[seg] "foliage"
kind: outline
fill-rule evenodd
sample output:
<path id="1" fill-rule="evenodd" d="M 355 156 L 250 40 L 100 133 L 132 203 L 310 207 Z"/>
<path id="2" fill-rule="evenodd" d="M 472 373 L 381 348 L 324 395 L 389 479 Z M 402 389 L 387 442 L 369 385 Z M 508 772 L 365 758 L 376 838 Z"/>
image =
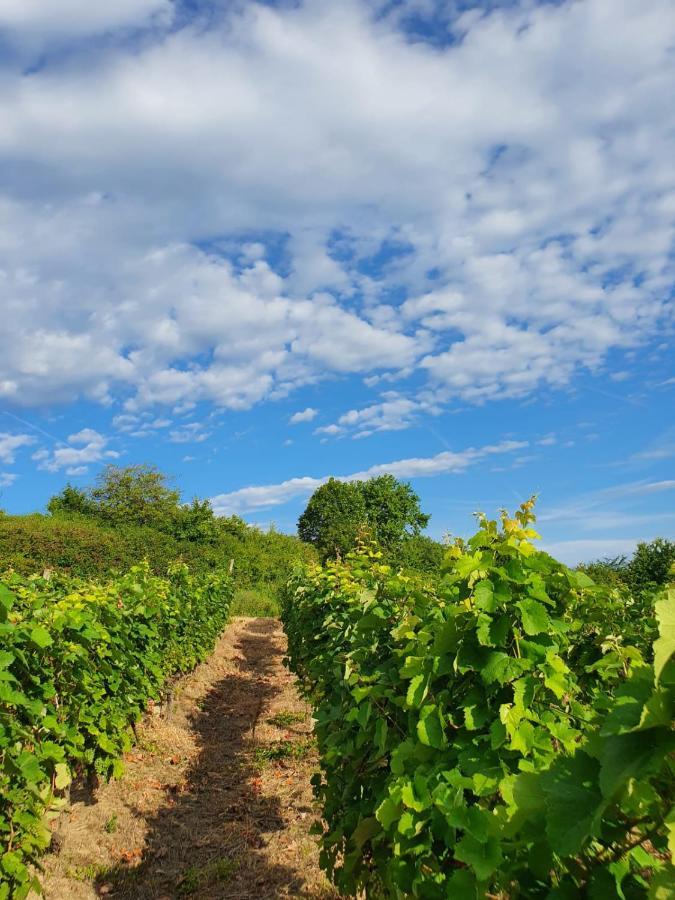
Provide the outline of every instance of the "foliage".
<path id="1" fill-rule="evenodd" d="M 390 553 L 400 546 L 404 539 L 411 535 L 418 535 L 428 524 L 430 516 L 421 512 L 419 496 L 414 492 L 410 484 L 398 481 L 393 475 L 386 474 L 359 483 L 365 504 L 368 525 L 372 532 L 374 538 L 385 553 Z"/>
<path id="2" fill-rule="evenodd" d="M 54 497 L 49 501 L 48 508 L 51 513 L 75 513 L 95 516 L 104 521 L 118 525 L 130 524 L 150 526 L 164 530 L 172 523 L 180 507 L 180 494 L 167 486 L 165 476 L 153 466 L 143 465 L 133 465 L 121 467 L 110 464 L 104 467 L 97 477 L 96 484 L 86 492 L 68 485 L 61 494 Z"/>
<path id="3" fill-rule="evenodd" d="M 607 557 L 583 564 L 578 567 L 579 570 L 585 572 L 596 584 L 600 584 L 616 588 L 627 588 L 626 571 L 628 564 L 628 557 L 623 555 L 612 558 Z"/>
<path id="4" fill-rule="evenodd" d="M 395 554 L 407 537 L 418 534 L 428 523 L 430 517 L 420 511 L 419 499 L 409 484 L 400 482 L 390 474 L 362 481 L 345 482 L 332 479 L 318 488 L 311 497 L 298 522 L 298 535 L 302 540 L 314 545 L 324 559 L 342 556 L 354 548 L 359 537 L 367 532 L 377 541 L 386 553 Z"/>
<path id="5" fill-rule="evenodd" d="M 363 549 L 347 560 L 295 573 L 282 603 L 290 663 L 314 708 L 321 769 L 314 787 L 323 808 L 322 863 L 342 892 L 375 897 L 474 898 L 490 896 L 539 898 L 673 896 L 675 873 L 672 863 L 675 792 L 673 712 L 675 705 L 675 590 L 665 593 L 652 614 L 660 629 L 652 663 L 618 636 L 629 613 L 608 588 L 596 586 L 585 574 L 570 570 L 533 546 L 531 500 L 511 519 L 504 513 L 500 524 L 481 515 L 477 535 L 448 549 L 442 577 L 432 583 L 393 572 L 373 549 Z"/>
<path id="6" fill-rule="evenodd" d="M 172 561 L 182 560 L 195 572 L 206 572 L 227 565 L 232 558 L 238 586 L 262 591 L 274 604 L 277 590 L 287 579 L 297 561 L 312 561 L 317 558 L 314 549 L 292 536 L 276 533 L 265 533 L 248 526 L 239 519 L 215 519 L 218 529 L 216 543 L 187 540 L 147 526 L 125 525 L 106 525 L 98 519 L 79 515 L 61 513 L 57 515 L 0 516 L 0 571 L 11 568 L 23 575 L 41 573 L 46 568 L 80 577 L 107 578 L 110 574 L 125 571 L 141 558 L 147 557 L 152 571 L 161 575 Z"/>
<path id="7" fill-rule="evenodd" d="M 61 493 L 52 497 L 47 504 L 47 508 L 50 513 L 54 515 L 65 514 L 71 514 L 84 516 L 96 514 L 96 505 L 86 492 L 69 484 L 67 484 Z"/>
<path id="8" fill-rule="evenodd" d="M 599 583 L 607 584 L 619 588 L 624 588 L 633 593 L 652 592 L 668 583 L 670 567 L 675 563 L 675 541 L 657 538 L 652 541 L 638 543 L 632 557 L 621 556 L 614 558 L 606 558 L 588 563 L 578 567 Z"/>
<path id="9" fill-rule="evenodd" d="M 141 717 L 149 699 L 157 699 L 170 676 L 190 670 L 210 652 L 227 619 L 232 595 L 232 579 L 221 571 L 195 577 L 182 565 L 174 565 L 166 578 L 154 577 L 144 563 L 117 579 L 102 584 L 56 576 L 49 579 L 8 574 L 0 582 L 0 814 L 0 898 L 21 898 L 38 886 L 27 869 L 49 844 L 51 832 L 46 825 L 63 803 L 58 799 L 76 772 L 95 771 L 108 777 L 121 771 L 121 755 L 131 747 L 130 726 Z"/>
<path id="10" fill-rule="evenodd" d="M 347 554 L 355 545 L 359 534 L 366 524 L 367 516 L 364 498 L 358 483 L 341 481 L 331 478 L 314 492 L 298 521 L 298 536 L 304 541 L 315 546 L 323 559 Z"/>
<path id="11" fill-rule="evenodd" d="M 663 585 L 668 581 L 670 568 L 675 564 L 675 542 L 659 538 L 649 542 L 639 542 L 628 567 L 628 583 L 635 590 L 643 590 Z"/>
<path id="12" fill-rule="evenodd" d="M 27 516 L 7 516 L 0 519 L 0 571 L 11 568 L 23 575 L 41 573 L 47 568 L 80 577 L 105 577 L 110 573 L 123 571 L 129 568 L 139 559 L 147 556 L 152 570 L 156 573 L 165 572 L 171 561 L 182 557 L 195 568 L 201 568 L 194 553 L 186 552 L 175 539 L 154 529 L 136 526 L 117 527 L 105 526 L 96 520 L 74 515 L 43 516 L 38 514 Z"/>
<path id="13" fill-rule="evenodd" d="M 443 561 L 447 547 L 425 535 L 411 535 L 401 542 L 390 562 L 394 565 L 410 571 L 431 574 L 438 573 Z"/>

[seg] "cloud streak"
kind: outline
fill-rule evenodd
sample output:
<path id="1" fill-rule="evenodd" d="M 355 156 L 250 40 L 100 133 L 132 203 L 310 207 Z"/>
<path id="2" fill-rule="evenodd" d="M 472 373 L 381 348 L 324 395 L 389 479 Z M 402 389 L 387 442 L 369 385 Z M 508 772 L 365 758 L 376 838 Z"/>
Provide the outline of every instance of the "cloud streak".
<path id="1" fill-rule="evenodd" d="M 346 475 L 316 477 L 306 476 L 292 478 L 277 484 L 250 486 L 212 497 L 211 502 L 216 514 L 222 516 L 255 511 L 281 505 L 295 498 L 307 496 L 332 477 L 345 481 L 363 480 L 388 474 L 400 479 L 431 477 L 444 474 L 460 473 L 488 457 L 510 453 L 530 446 L 527 441 L 508 440 L 478 448 L 471 447 L 459 452 L 445 451 L 433 456 L 409 458 L 371 466 L 365 470 Z"/>

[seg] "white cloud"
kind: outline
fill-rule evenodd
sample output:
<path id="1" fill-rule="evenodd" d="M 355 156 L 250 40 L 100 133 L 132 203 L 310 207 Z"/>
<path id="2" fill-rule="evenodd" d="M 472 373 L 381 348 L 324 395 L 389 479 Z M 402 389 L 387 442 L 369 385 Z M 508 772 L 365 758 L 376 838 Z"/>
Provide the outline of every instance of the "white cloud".
<path id="1" fill-rule="evenodd" d="M 528 442 L 511 440 L 478 448 L 471 447 L 459 452 L 445 451 L 430 457 L 410 458 L 372 466 L 363 471 L 343 476 L 337 475 L 333 477 L 346 481 L 362 480 L 390 473 L 400 479 L 423 477 L 462 472 L 489 456 L 509 453 L 528 446 Z M 253 486 L 211 497 L 211 503 L 217 515 L 228 515 L 280 505 L 296 497 L 309 495 L 332 476 L 326 476 L 319 478 L 305 476 L 290 479 L 278 484 Z"/>
<path id="2" fill-rule="evenodd" d="M 6 487 L 10 486 L 18 479 L 18 475 L 11 473 L 4 473 L 0 472 L 0 487 Z"/>
<path id="3" fill-rule="evenodd" d="M 295 424 L 307 422 L 311 422 L 315 418 L 319 410 L 309 407 L 305 409 L 297 412 L 292 415 L 289 420 L 290 424 Z"/>
<path id="4" fill-rule="evenodd" d="M 211 433 L 204 430 L 205 426 L 201 423 L 189 423 L 182 426 L 169 432 L 169 438 L 172 443 L 200 443 L 206 441 Z"/>
<path id="5" fill-rule="evenodd" d="M 60 0 L 56 3 L 49 0 L 3 0 L 0 10 L 0 28 L 16 41 L 26 40 L 33 41 L 67 37 L 72 38 L 104 32 L 122 27 L 145 25 L 153 17 L 159 16 L 165 24 L 171 20 L 172 6 L 169 0 L 117 0 L 111 3 L 92 2 L 88 0 Z"/>
<path id="6" fill-rule="evenodd" d="M 415 399 L 408 398 L 395 391 L 383 392 L 381 401 L 360 409 L 352 409 L 341 415 L 335 423 L 317 428 L 315 433 L 337 436 L 351 431 L 354 438 L 364 438 L 376 432 L 385 431 L 397 431 L 407 428 L 419 419 L 421 414 L 440 415 L 442 408 L 431 395 L 422 395 Z"/>
<path id="7" fill-rule="evenodd" d="M 0 433 L 0 462 L 7 464 L 12 464 L 15 459 L 16 452 L 19 448 L 33 444 L 35 440 L 32 436 L 25 434 L 18 434 Z"/>
<path id="8" fill-rule="evenodd" d="M 67 440 L 68 446 L 60 446 L 50 451 L 43 448 L 32 455 L 32 459 L 38 463 L 38 468 L 51 472 L 57 472 L 64 468 L 68 474 L 79 475 L 86 472 L 88 464 L 108 461 L 119 458 L 120 454 L 116 451 L 107 448 L 110 439 L 93 429 L 86 428 L 69 436 Z"/>
<path id="9" fill-rule="evenodd" d="M 669 312 L 675 191 L 670 100 L 675 88 L 675 9 L 669 0 L 587 0 L 583 3 L 515 4 L 453 23 L 463 37 L 442 49 L 408 39 L 394 14 L 374 18 L 371 3 L 228 4 L 212 8 L 213 21 L 163 29 L 173 7 L 165 0 L 122 0 L 114 4 L 5 0 L 0 23 L 27 54 L 33 42 L 69 39 L 127 26 L 153 25 L 139 42 L 107 42 L 94 53 L 74 42 L 68 55 L 52 54 L 37 67 L 3 64 L 0 163 L 9 174 L 0 197 L 0 302 L 4 315 L 0 346 L 0 396 L 22 404 L 66 403 L 81 395 L 102 404 L 128 397 L 126 416 L 156 404 L 187 409 L 200 400 L 239 410 L 325 378 L 360 372 L 374 383 L 414 372 L 440 405 L 456 397 L 477 403 L 566 385 L 581 368 L 600 372 L 610 349 L 635 347 L 652 335 Z M 355 434 L 404 426 L 431 409 L 374 410 L 387 399 L 364 406 Z M 287 256 L 274 272 L 267 241 Z M 387 261 L 386 242 L 403 250 Z"/>

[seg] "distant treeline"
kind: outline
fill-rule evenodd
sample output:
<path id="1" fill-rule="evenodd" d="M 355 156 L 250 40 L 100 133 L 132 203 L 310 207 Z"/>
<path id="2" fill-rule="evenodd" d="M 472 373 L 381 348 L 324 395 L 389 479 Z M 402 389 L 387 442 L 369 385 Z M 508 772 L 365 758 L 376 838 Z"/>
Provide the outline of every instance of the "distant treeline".
<path id="1" fill-rule="evenodd" d="M 420 509 L 420 499 L 410 486 L 388 474 L 362 481 L 345 482 L 331 479 L 315 491 L 298 521 L 298 537 L 251 526 L 238 516 L 217 517 L 208 500 L 194 499 L 186 504 L 159 469 L 148 465 L 108 466 L 100 472 L 93 486 L 83 489 L 69 485 L 47 502 L 47 515 L 0 515 L 0 570 L 13 569 L 24 576 L 49 568 L 83 577 L 102 577 L 127 570 L 145 557 L 154 573 L 163 575 L 171 562 L 182 559 L 195 572 L 214 570 L 234 559 L 237 587 L 263 592 L 273 600 L 297 563 L 342 558 L 361 541 L 374 541 L 382 550 L 383 560 L 395 568 L 430 574 L 439 572 L 447 547 L 421 533 L 431 518 Z M 578 567 L 598 582 L 636 593 L 667 583 L 669 567 L 675 562 L 675 542 L 659 538 L 649 543 L 639 543 L 633 556 L 599 560 Z"/>

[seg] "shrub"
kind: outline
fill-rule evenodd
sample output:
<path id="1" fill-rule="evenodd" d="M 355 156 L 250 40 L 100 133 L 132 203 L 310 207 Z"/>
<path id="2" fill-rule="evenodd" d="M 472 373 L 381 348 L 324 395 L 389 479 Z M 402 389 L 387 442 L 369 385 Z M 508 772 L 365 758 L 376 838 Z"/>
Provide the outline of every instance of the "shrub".
<path id="1" fill-rule="evenodd" d="M 291 536 L 273 532 L 264 533 L 243 523 L 230 528 L 231 520 L 215 520 L 220 524 L 216 543 L 199 543 L 192 540 L 179 540 L 171 535 L 146 526 L 128 525 L 110 526 L 86 516 L 61 514 L 57 515 L 0 516 L 0 571 L 11 569 L 22 575 L 40 574 L 47 568 L 79 577 L 106 578 L 115 573 L 126 571 L 140 559 L 147 558 L 151 571 L 157 574 L 165 573 L 170 562 L 182 560 L 195 572 L 207 572 L 228 565 L 232 558 L 239 587 L 264 590 L 274 602 L 277 593 L 299 561 L 311 562 L 317 559 L 315 549 Z"/>

